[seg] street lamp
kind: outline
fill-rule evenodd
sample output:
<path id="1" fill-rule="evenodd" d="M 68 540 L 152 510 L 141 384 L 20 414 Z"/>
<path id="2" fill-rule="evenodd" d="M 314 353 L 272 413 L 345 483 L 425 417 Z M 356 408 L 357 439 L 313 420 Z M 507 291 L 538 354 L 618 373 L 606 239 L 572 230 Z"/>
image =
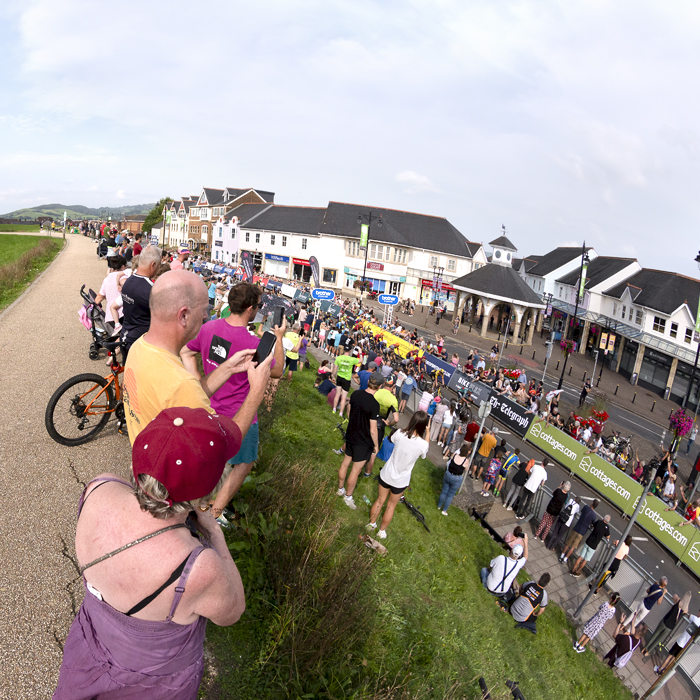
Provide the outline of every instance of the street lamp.
<path id="1" fill-rule="evenodd" d="M 700 354 L 700 338 L 698 341 L 698 347 L 696 353 L 695 360 L 687 392 L 682 405 L 685 409 L 690 398 L 691 393 Z M 700 301 L 699 303 L 696 318 L 695 333 L 697 333 L 700 326 Z M 695 259 L 695 260 L 700 270 L 700 251 Z M 696 395 L 696 415 L 697 411 L 698 398 Z"/>
<path id="2" fill-rule="evenodd" d="M 583 297 L 585 289 L 586 271 L 590 260 L 586 251 L 585 240 L 582 249 L 582 255 L 579 280 L 579 287 L 576 292 L 576 299 L 573 320 L 575 320 L 577 316 L 579 301 Z M 564 373 L 566 369 L 569 353 L 570 352 L 565 352 L 565 360 L 561 375 L 556 389 L 561 390 L 564 378 Z M 564 340 L 568 339 L 570 325 L 567 325 L 564 336 Z"/>
<path id="3" fill-rule="evenodd" d="M 362 303 L 362 297 L 366 281 L 366 273 L 368 257 L 369 241 L 371 226 L 373 221 L 376 222 L 377 227 L 380 228 L 383 226 L 382 215 L 376 216 L 371 211 L 367 214 L 358 214 L 357 223 L 361 226 L 360 243 L 360 249 L 364 248 L 365 252 L 362 285 L 360 291 L 360 308 Z M 367 223 L 362 223 L 367 220 Z"/>

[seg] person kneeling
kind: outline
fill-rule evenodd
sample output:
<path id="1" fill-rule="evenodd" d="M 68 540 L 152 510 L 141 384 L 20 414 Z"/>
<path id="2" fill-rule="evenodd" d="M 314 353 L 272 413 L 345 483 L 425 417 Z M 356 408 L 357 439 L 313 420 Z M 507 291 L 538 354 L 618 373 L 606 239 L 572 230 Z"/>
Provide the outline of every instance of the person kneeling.
<path id="1" fill-rule="evenodd" d="M 526 582 L 520 589 L 520 594 L 511 606 L 510 612 L 516 622 L 516 627 L 524 628 L 535 634 L 537 633 L 536 624 L 537 617 L 544 613 L 548 602 L 548 597 L 545 588 L 551 580 L 550 573 L 544 572 L 537 582 L 531 581 Z"/>
<path id="2" fill-rule="evenodd" d="M 504 604 L 510 602 L 515 596 L 512 590 L 513 583 L 518 573 L 526 563 L 528 555 L 528 537 L 525 533 L 523 537 L 524 545 L 514 545 L 508 556 L 500 555 L 490 561 L 490 568 L 481 568 L 481 579 L 484 586 L 489 592 L 498 598 L 497 603 L 505 610 Z"/>

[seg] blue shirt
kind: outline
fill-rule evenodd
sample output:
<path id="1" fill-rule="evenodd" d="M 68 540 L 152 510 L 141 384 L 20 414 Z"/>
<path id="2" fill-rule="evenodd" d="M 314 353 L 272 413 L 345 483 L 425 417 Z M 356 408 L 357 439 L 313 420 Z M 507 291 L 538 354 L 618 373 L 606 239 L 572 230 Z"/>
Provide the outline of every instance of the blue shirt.
<path id="1" fill-rule="evenodd" d="M 574 532 L 581 535 L 586 534 L 587 531 L 596 518 L 596 513 L 587 503 L 582 509 L 578 520 L 574 528 Z"/>
<path id="2" fill-rule="evenodd" d="M 360 378 L 360 390 L 366 390 L 368 386 L 368 382 L 371 375 L 372 375 L 372 371 L 368 370 L 362 370 L 357 374 Z"/>
<path id="3" fill-rule="evenodd" d="M 212 282 L 209 286 L 208 291 L 208 295 L 209 299 L 213 299 L 212 300 L 216 298 L 216 284 Z"/>
<path id="4" fill-rule="evenodd" d="M 408 396 L 417 388 L 415 379 L 411 376 L 407 376 L 402 385 L 401 389 L 402 393 Z"/>

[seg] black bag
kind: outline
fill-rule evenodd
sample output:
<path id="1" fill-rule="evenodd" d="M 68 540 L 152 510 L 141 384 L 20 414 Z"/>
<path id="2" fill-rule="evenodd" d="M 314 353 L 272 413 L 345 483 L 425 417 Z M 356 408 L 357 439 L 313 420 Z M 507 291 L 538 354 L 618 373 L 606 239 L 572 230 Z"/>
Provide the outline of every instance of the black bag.
<path id="1" fill-rule="evenodd" d="M 572 515 L 573 509 L 573 501 L 570 501 L 559 513 L 558 517 L 560 521 L 566 523 Z"/>

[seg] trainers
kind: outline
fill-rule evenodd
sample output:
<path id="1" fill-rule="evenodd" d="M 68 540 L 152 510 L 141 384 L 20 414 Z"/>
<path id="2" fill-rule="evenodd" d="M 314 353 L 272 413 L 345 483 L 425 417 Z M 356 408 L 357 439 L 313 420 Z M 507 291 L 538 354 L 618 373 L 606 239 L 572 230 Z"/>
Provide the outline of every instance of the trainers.
<path id="1" fill-rule="evenodd" d="M 561 559 L 562 563 L 567 563 L 568 561 L 568 557 L 565 557 Z"/>
<path id="2" fill-rule="evenodd" d="M 575 573 L 571 572 L 570 575 L 575 578 L 579 578 L 583 575 L 580 573 Z"/>
<path id="3" fill-rule="evenodd" d="M 385 539 L 387 538 L 387 534 L 386 531 L 382 530 L 379 530 L 377 534 L 377 536 L 381 539 Z"/>
<path id="4" fill-rule="evenodd" d="M 352 509 L 356 509 L 356 504 L 355 506 L 354 500 L 352 496 L 345 495 L 344 497 L 344 501 L 347 506 Z"/>
<path id="5" fill-rule="evenodd" d="M 512 506 L 508 506 L 507 509 L 507 511 L 512 511 L 513 509 L 513 507 Z"/>
<path id="6" fill-rule="evenodd" d="M 343 450 L 341 449 L 333 449 L 333 452 L 337 455 L 341 455 L 343 454 Z"/>
<path id="7" fill-rule="evenodd" d="M 441 514 L 444 516 L 447 516 L 448 514 L 448 512 L 443 510 L 442 512 L 441 510 Z"/>
<path id="8" fill-rule="evenodd" d="M 337 496 L 345 496 L 346 492 L 344 487 L 342 487 L 338 489 L 336 493 Z"/>
<path id="9" fill-rule="evenodd" d="M 371 477 L 371 473 L 368 473 L 364 472 L 363 471 L 362 476 L 368 478 L 366 477 Z"/>
<path id="10" fill-rule="evenodd" d="M 371 522 L 366 525 L 366 529 L 371 530 L 373 530 L 377 528 L 377 524 L 375 523 L 371 523 Z"/>
<path id="11" fill-rule="evenodd" d="M 487 497 L 489 496 L 489 493 L 485 491 L 482 491 L 481 494 L 482 496 Z"/>
<path id="12" fill-rule="evenodd" d="M 585 652 L 585 647 L 579 646 L 576 649 L 577 653 L 581 653 Z"/>

